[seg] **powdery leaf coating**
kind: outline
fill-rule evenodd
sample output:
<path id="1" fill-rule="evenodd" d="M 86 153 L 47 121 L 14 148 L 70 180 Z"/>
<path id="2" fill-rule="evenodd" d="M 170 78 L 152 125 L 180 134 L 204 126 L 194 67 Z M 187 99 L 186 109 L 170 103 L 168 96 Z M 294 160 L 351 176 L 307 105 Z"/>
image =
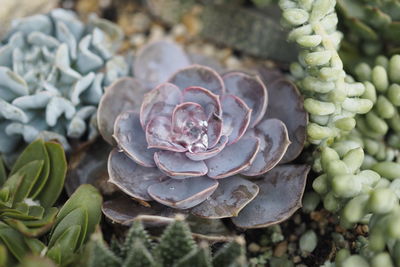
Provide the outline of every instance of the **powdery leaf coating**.
<path id="1" fill-rule="evenodd" d="M 184 68 L 190 64 L 189 60 L 182 48 L 173 42 L 165 41 L 159 41 L 151 43 L 144 47 L 138 52 L 133 66 L 134 76 L 141 80 L 146 87 L 151 89 L 160 84 L 167 81 L 168 78 L 174 73 L 180 69 Z"/>
<path id="2" fill-rule="evenodd" d="M 185 154 L 188 158 L 195 161 L 199 161 L 203 160 L 208 159 L 215 156 L 222 151 L 225 147 L 228 141 L 228 138 L 225 136 L 221 136 L 221 137 L 218 144 L 211 149 L 208 150 L 203 152 L 199 152 L 195 153 L 187 152 Z"/>
<path id="3" fill-rule="evenodd" d="M 171 123 L 171 119 L 163 116 L 159 116 L 154 118 L 147 124 L 146 133 L 146 141 L 149 148 L 154 148 L 172 151 L 179 152 L 184 152 L 188 149 L 179 144 L 175 143 L 172 139 L 172 133 L 171 135 L 172 128 Z"/>
<path id="4" fill-rule="evenodd" d="M 204 161 L 193 161 L 186 157 L 184 153 L 173 152 L 169 151 L 159 151 L 154 154 L 154 160 L 158 168 L 168 176 L 177 179 L 184 179 L 189 177 L 202 176 L 207 174 L 208 169 Z"/>
<path id="5" fill-rule="evenodd" d="M 202 87 L 207 89 L 213 93 L 219 95 L 223 95 L 225 91 L 225 86 L 222 79 L 217 72 L 212 69 L 211 68 L 199 65 L 192 65 L 188 67 L 180 70 L 173 75 L 169 80 L 169 82 L 174 84 L 178 86 L 182 90 L 183 90 L 189 87 Z"/>
<path id="6" fill-rule="evenodd" d="M 227 92 L 236 96 L 243 100 L 252 111 L 251 120 L 250 126 L 253 127 L 263 118 L 266 111 L 268 101 L 268 97 L 267 90 L 264 84 L 257 75 L 253 77 L 247 74 L 240 72 L 231 72 L 226 74 L 222 77 L 226 87 Z"/>
<path id="7" fill-rule="evenodd" d="M 262 121 L 256 126 L 255 131 L 255 136 L 259 137 L 260 143 L 260 149 L 252 165 L 247 169 L 240 174 L 250 176 L 257 176 L 265 173 L 277 165 L 285 154 L 286 151 L 290 143 L 287 130 L 285 124 L 281 121 L 277 119 L 268 119 L 263 121 Z"/>
<path id="8" fill-rule="evenodd" d="M 102 208 L 103 214 L 109 219 L 114 222 L 124 225 L 129 225 L 136 219 L 141 218 L 143 222 L 147 225 L 156 227 L 165 225 L 175 218 L 177 214 L 177 210 L 165 206 L 156 202 L 152 203 L 151 207 L 147 207 L 125 196 L 120 196 L 116 198 L 104 202 Z M 182 215 L 182 210 L 178 212 Z"/>
<path id="9" fill-rule="evenodd" d="M 257 185 L 239 176 L 235 176 L 225 179 L 220 179 L 218 189 L 208 199 L 191 210 L 193 215 L 210 219 L 217 219 L 237 216 L 240 211 L 257 196 L 259 189 Z"/>
<path id="10" fill-rule="evenodd" d="M 182 180 L 170 179 L 161 183 L 155 184 L 148 188 L 148 192 L 154 199 L 163 204 L 167 206 L 179 209 L 186 209 L 191 208 L 199 204 L 211 196 L 218 186 L 218 182 L 216 180 L 205 177 L 195 177 Z"/>
<path id="11" fill-rule="evenodd" d="M 260 191 L 256 198 L 252 201 L 241 211 L 237 217 L 232 218 L 234 224 L 239 227 L 244 228 L 260 228 L 269 226 L 283 221 L 290 217 L 297 209 L 301 207 L 301 201 L 306 182 L 306 178 L 310 168 L 306 165 L 281 165 L 272 169 L 261 178 L 253 181 L 259 186 Z"/>
<path id="12" fill-rule="evenodd" d="M 303 98 L 294 84 L 286 80 L 279 80 L 268 86 L 269 103 L 266 114 L 266 118 L 277 118 L 284 122 L 288 130 L 289 138 L 292 143 L 291 144 L 281 162 L 282 163 L 286 163 L 291 161 L 297 157 L 301 152 L 304 146 L 306 139 L 306 127 L 308 123 L 308 115 L 303 106 Z"/>
<path id="13" fill-rule="evenodd" d="M 139 116 L 135 111 L 125 111 L 118 116 L 115 122 L 114 131 L 114 137 L 120 149 L 121 149 L 133 160 L 137 163 L 143 166 L 148 167 L 155 167 L 155 164 L 153 158 L 156 151 L 155 149 L 151 149 L 147 147 L 146 137 L 144 132 L 141 126 Z"/>
<path id="14" fill-rule="evenodd" d="M 152 200 L 147 191 L 148 187 L 153 184 L 158 183 L 166 179 L 166 176 L 162 173 L 156 168 L 148 168 L 137 164 L 128 157 L 122 152 L 118 152 L 115 148 L 110 154 L 108 160 L 108 164 L 109 182 L 114 184 L 124 192 L 128 195 L 134 198 L 139 199 L 146 201 Z"/>
<path id="15" fill-rule="evenodd" d="M 147 123 L 157 116 L 171 116 L 176 105 L 180 104 L 182 100 L 182 96 L 181 92 L 178 87 L 172 84 L 168 83 L 163 83 L 144 95 L 143 101 L 140 112 L 140 119 L 143 129 L 147 129 L 146 128 Z"/>
<path id="16" fill-rule="evenodd" d="M 139 111 L 143 100 L 143 96 L 145 89 L 138 80 L 126 77 L 128 78 L 122 78 L 118 80 L 105 89 L 105 92 L 99 104 L 97 118 L 99 131 L 103 138 L 110 144 L 114 143 L 112 136 L 114 129 L 114 124 L 118 115 L 124 111 L 131 110 Z"/>
<path id="17" fill-rule="evenodd" d="M 207 175 L 212 178 L 218 179 L 227 177 L 239 173 L 248 167 L 254 160 L 259 149 L 260 143 L 259 139 L 255 137 L 244 137 L 234 144 L 227 146 L 218 154 L 215 157 L 205 160 L 207 166 L 209 170 Z"/>
<path id="18" fill-rule="evenodd" d="M 244 134 L 249 127 L 252 111 L 241 99 L 233 95 L 224 95 L 221 100 L 223 111 L 223 134 L 229 136 L 228 145 L 232 144 L 238 141 Z"/>

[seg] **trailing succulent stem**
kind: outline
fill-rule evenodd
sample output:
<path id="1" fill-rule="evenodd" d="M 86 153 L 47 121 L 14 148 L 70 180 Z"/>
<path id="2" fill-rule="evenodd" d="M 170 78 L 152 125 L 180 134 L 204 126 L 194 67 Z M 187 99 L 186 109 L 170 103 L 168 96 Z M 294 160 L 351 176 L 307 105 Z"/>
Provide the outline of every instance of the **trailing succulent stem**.
<path id="1" fill-rule="evenodd" d="M 82 259 L 80 263 L 90 267 L 136 266 L 140 267 L 145 266 L 153 267 L 160 266 L 173 266 L 177 267 L 192 266 L 200 266 L 204 267 L 219 266 L 246 266 L 246 262 L 244 244 L 244 240 L 238 237 L 235 241 L 228 243 L 220 249 L 212 257 L 207 244 L 203 244 L 197 245 L 194 240 L 187 224 L 183 219 L 178 216 L 166 229 L 158 242 L 153 242 L 149 237 L 142 224 L 138 221 L 134 222 L 128 232 L 124 241 L 115 243 L 111 248 L 107 247 L 100 234 L 94 234 L 84 251 Z"/>

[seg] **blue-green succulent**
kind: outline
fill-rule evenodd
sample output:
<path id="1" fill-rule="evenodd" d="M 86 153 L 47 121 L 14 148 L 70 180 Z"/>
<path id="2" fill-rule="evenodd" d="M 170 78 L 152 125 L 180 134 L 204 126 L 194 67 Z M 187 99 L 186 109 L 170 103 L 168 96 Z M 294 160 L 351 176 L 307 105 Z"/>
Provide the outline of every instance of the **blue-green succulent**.
<path id="1" fill-rule="evenodd" d="M 87 24 L 80 21 L 74 12 L 62 9 L 56 9 L 47 14 L 40 14 L 13 21 L 11 28 L 0 44 L 0 153 L 12 152 L 20 141 L 31 142 L 39 137 L 46 139 L 57 139 L 68 150 L 70 139 L 90 140 L 97 136 L 96 114 L 97 106 L 105 87 L 118 77 L 127 75 L 128 67 L 123 57 L 115 54 L 123 38 L 123 33 L 117 25 L 93 15 L 89 17 Z"/>

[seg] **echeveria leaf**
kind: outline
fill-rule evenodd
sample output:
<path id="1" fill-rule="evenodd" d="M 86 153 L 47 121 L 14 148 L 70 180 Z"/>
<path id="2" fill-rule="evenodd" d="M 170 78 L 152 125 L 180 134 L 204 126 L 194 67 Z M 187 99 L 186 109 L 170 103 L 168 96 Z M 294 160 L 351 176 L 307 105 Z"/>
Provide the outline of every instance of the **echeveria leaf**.
<path id="1" fill-rule="evenodd" d="M 163 41 L 154 42 L 145 46 L 138 51 L 133 67 L 134 75 L 145 84 L 147 88 L 153 88 L 157 85 L 167 81 L 168 78 L 176 71 L 189 65 L 190 62 L 182 48 L 175 43 L 163 40 Z"/>
<path id="2" fill-rule="evenodd" d="M 168 176 L 178 179 L 183 179 L 188 177 L 197 176 L 202 176 L 206 174 L 208 170 L 206 164 L 202 161 L 193 161 L 186 157 L 184 153 L 173 152 L 169 151 L 159 151 L 154 154 L 154 159 L 158 168 L 164 173 Z"/>
<path id="3" fill-rule="evenodd" d="M 123 150 L 129 157 L 142 166 L 151 167 L 155 166 L 153 158 L 156 150 L 154 149 L 148 149 L 147 144 L 145 133 L 142 128 L 140 122 L 139 115 L 134 111 L 125 111 L 118 116 L 115 122 L 114 131 L 114 137 L 118 144 L 119 148 Z"/>
<path id="4" fill-rule="evenodd" d="M 310 168 L 306 165 L 280 165 L 267 172 L 262 178 L 252 181 L 259 186 L 260 191 L 256 198 L 252 201 L 241 211 L 237 217 L 232 218 L 234 224 L 239 227 L 244 228 L 259 228 L 264 227 L 281 222 L 291 216 L 297 209 L 301 207 L 301 200 L 305 187 L 307 175 Z"/>
<path id="5" fill-rule="evenodd" d="M 103 138 L 110 144 L 114 143 L 112 136 L 113 133 L 115 120 L 119 114 L 123 112 L 123 111 L 132 110 L 139 112 L 145 90 L 144 86 L 136 79 L 125 77 L 127 78 L 121 78 L 106 88 L 103 96 L 100 101 L 97 114 L 97 118 L 99 131 Z"/>
<path id="6" fill-rule="evenodd" d="M 46 208 L 52 206 L 57 200 L 64 186 L 64 183 L 67 170 L 67 164 L 65 155 L 62 145 L 52 142 L 46 142 L 45 146 L 49 156 L 50 162 L 50 166 L 49 179 L 40 193 L 37 197 L 41 205 Z"/>
<path id="7" fill-rule="evenodd" d="M 240 211 L 251 201 L 257 196 L 259 189 L 257 185 L 239 176 L 233 176 L 228 178 L 219 180 L 219 186 L 213 194 L 202 203 L 191 210 L 191 213 L 197 216 L 212 219 L 231 217 L 237 216 Z"/>
<path id="8" fill-rule="evenodd" d="M 251 121 L 250 126 L 253 127 L 263 118 L 266 111 L 268 100 L 267 90 L 264 84 L 258 76 L 251 76 L 247 74 L 240 72 L 231 72 L 223 75 L 223 79 L 227 92 L 236 96 L 243 100 L 252 111 L 251 117 Z"/>
<path id="9" fill-rule="evenodd" d="M 243 136 L 247 129 L 250 123 L 252 111 L 241 99 L 233 95 L 224 95 L 221 100 L 223 111 L 223 128 L 222 133 L 229 137 L 228 145 L 237 142 Z"/>
<path id="10" fill-rule="evenodd" d="M 259 149 L 260 142 L 258 138 L 252 137 L 244 137 L 234 144 L 227 146 L 218 154 L 215 157 L 205 160 L 207 166 L 209 170 L 207 174 L 209 177 L 217 179 L 228 177 L 238 173 L 242 171 L 246 168 L 251 165 L 254 160 Z"/>
<path id="11" fill-rule="evenodd" d="M 225 136 L 221 136 L 221 137 L 217 145 L 216 144 L 213 148 L 203 152 L 195 152 L 197 153 L 186 152 L 185 155 L 190 159 L 195 161 L 199 161 L 211 158 L 215 156 L 222 151 L 225 147 L 228 141 L 228 138 Z"/>
<path id="12" fill-rule="evenodd" d="M 38 139 L 26 147 L 25 149 L 19 157 L 13 167 L 11 171 L 11 175 L 15 173 L 26 164 L 34 160 L 43 160 L 44 162 L 43 168 L 40 175 L 29 196 L 34 198 L 40 193 L 48 179 L 50 170 L 50 161 L 48 153 L 46 149 L 44 141 L 40 139 Z"/>
<path id="13" fill-rule="evenodd" d="M 210 68 L 205 66 L 197 65 L 192 65 L 188 67 L 180 70 L 173 75 L 169 80 L 169 82 L 174 84 L 178 86 L 182 91 L 189 87 L 201 87 L 206 89 L 217 95 L 223 95 L 225 91 L 225 87 L 222 79 L 217 72 Z"/>
<path id="14" fill-rule="evenodd" d="M 102 210 L 105 216 L 112 221 L 120 224 L 127 225 L 131 224 L 135 219 L 141 218 L 144 223 L 154 226 L 158 226 L 167 224 L 173 220 L 177 213 L 178 210 L 167 207 L 156 202 L 152 202 L 150 206 L 144 206 L 137 202 L 125 196 L 121 196 L 111 200 L 105 201 L 103 205 Z"/>
<path id="15" fill-rule="evenodd" d="M 291 161 L 297 157 L 303 149 L 306 139 L 306 128 L 308 121 L 308 115 L 303 106 L 303 98 L 294 84 L 286 80 L 279 80 L 268 86 L 269 104 L 267 108 L 266 117 L 269 118 L 276 118 L 281 120 L 287 126 L 289 138 L 292 143 L 288 148 L 286 153 L 281 162 L 282 163 L 286 163 Z"/>
<path id="16" fill-rule="evenodd" d="M 161 183 L 154 184 L 149 187 L 148 191 L 152 198 L 158 202 L 170 207 L 178 209 L 186 209 L 191 208 L 199 204 L 205 200 L 217 189 L 218 183 L 216 180 L 205 177 L 195 177 L 189 178 L 183 180 L 169 179 Z"/>
<path id="17" fill-rule="evenodd" d="M 171 119 L 163 116 L 159 116 L 154 118 L 147 124 L 146 133 L 146 141 L 145 145 L 148 145 L 146 149 L 153 149 L 153 151 L 157 149 L 167 150 L 171 151 L 180 152 L 186 152 L 187 148 L 178 143 L 175 143 L 172 139 L 172 130 Z"/>
<path id="18" fill-rule="evenodd" d="M 182 93 L 176 85 L 169 83 L 163 83 L 144 95 L 143 102 L 141 106 L 140 113 L 140 121 L 143 129 L 146 129 L 146 125 L 156 116 L 163 116 L 170 117 L 176 105 L 180 104 L 182 101 Z"/>
<path id="19" fill-rule="evenodd" d="M 281 79 L 284 79 L 285 77 L 282 72 L 277 68 L 267 67 L 263 67 L 258 70 L 258 71 L 263 81 L 268 87 L 267 92 L 269 89 L 269 85 L 270 85 L 274 82 Z"/>
<path id="20" fill-rule="evenodd" d="M 268 171 L 278 164 L 284 155 L 287 149 L 290 144 L 286 127 L 283 122 L 277 119 L 268 119 L 262 121 L 256 125 L 255 132 L 260 141 L 260 148 L 254 161 L 249 168 L 242 172 L 242 174 L 250 176 L 257 176 L 267 172 Z"/>
<path id="21" fill-rule="evenodd" d="M 125 193 L 132 197 L 146 201 L 152 200 L 147 191 L 147 188 L 151 185 L 165 180 L 166 176 L 162 173 L 156 168 L 148 168 L 137 164 L 125 155 L 125 154 L 114 149 L 110 154 L 108 161 L 109 182 L 113 183 Z"/>

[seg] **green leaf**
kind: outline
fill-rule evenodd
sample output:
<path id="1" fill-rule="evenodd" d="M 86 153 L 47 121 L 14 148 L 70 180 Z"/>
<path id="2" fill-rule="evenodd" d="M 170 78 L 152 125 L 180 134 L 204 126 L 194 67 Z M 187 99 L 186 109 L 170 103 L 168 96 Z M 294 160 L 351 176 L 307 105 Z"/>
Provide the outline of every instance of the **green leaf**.
<path id="1" fill-rule="evenodd" d="M 8 255 L 6 247 L 0 243 L 0 267 L 6 267 L 7 265 L 7 261 Z"/>
<path id="2" fill-rule="evenodd" d="M 21 184 L 24 178 L 21 174 L 17 173 L 17 174 L 12 175 L 5 183 L 2 188 L 2 192 L 5 192 L 2 194 L 5 198 L 5 203 L 3 203 L 7 206 L 12 207 L 14 203 L 14 199 L 17 191 Z"/>
<path id="3" fill-rule="evenodd" d="M 154 267 L 157 265 L 156 264 L 152 256 L 148 250 L 140 240 L 136 240 L 132 245 L 130 251 L 129 251 L 126 259 L 122 267 Z"/>
<path id="4" fill-rule="evenodd" d="M 49 177 L 45 185 L 37 197 L 41 204 L 44 208 L 51 207 L 55 203 L 59 196 L 62 191 L 64 185 L 67 169 L 67 163 L 65 155 L 63 148 L 60 144 L 52 142 L 46 142 L 45 146 L 49 156 L 50 162 L 50 168 Z"/>
<path id="5" fill-rule="evenodd" d="M 55 261 L 57 264 L 64 265 L 73 259 L 73 255 L 75 250 L 79 243 L 79 239 L 81 235 L 81 229 L 82 229 L 80 225 L 72 225 L 63 232 L 59 237 L 55 246 L 56 257 L 53 259 L 53 248 L 50 248 L 47 256 Z M 61 257 L 58 256 L 61 255 Z"/>
<path id="6" fill-rule="evenodd" d="M 87 230 L 84 237 L 83 241 L 86 241 L 89 237 L 94 231 L 97 224 L 99 224 L 101 217 L 101 213 L 102 197 L 97 189 L 91 185 L 86 184 L 80 186 L 71 196 L 61 209 L 57 217 L 56 226 L 61 221 L 71 212 L 75 209 L 79 208 L 83 208 L 87 212 L 88 218 L 88 223 Z"/>
<path id="7" fill-rule="evenodd" d="M 34 256 L 30 255 L 30 256 L 25 257 L 23 261 L 17 266 L 19 267 L 56 267 L 56 265 L 50 259 L 38 256 Z"/>
<path id="8" fill-rule="evenodd" d="M 76 266 L 99 267 L 118 267 L 122 265 L 121 259 L 116 256 L 106 245 L 103 240 L 100 234 L 96 233 L 91 236 L 91 240 L 89 242 L 86 246 L 82 257 L 80 263 Z"/>
<path id="9" fill-rule="evenodd" d="M 17 231 L 13 229 L 5 224 L 1 222 L 0 223 L 0 241 L 2 241 L 8 249 L 17 260 L 21 261 L 25 255 L 29 253 L 29 247 L 25 244 L 23 236 Z"/>
<path id="10" fill-rule="evenodd" d="M 78 242 L 73 246 L 72 250 L 78 249 L 82 244 L 87 231 L 88 225 L 88 214 L 86 210 L 82 208 L 78 207 L 69 213 L 59 222 L 57 218 L 57 225 L 53 228 L 49 244 L 49 247 L 52 247 L 59 243 L 59 239 L 61 238 L 65 231 L 67 231 L 70 227 L 75 226 L 80 226 L 80 235 L 78 238 Z M 72 247 L 72 244 L 68 245 Z M 64 250 L 64 248 L 61 249 Z"/>
<path id="11" fill-rule="evenodd" d="M 25 242 L 30 249 L 34 254 L 40 255 L 46 248 L 45 244 L 43 244 L 40 240 L 36 238 L 32 238 L 24 237 Z"/>
<path id="12" fill-rule="evenodd" d="M 184 267 L 188 266 L 205 267 L 212 267 L 211 260 L 210 252 L 208 248 L 205 246 L 201 247 L 203 248 L 199 248 L 195 249 L 180 260 L 173 266 L 176 267 Z"/>
<path id="13" fill-rule="evenodd" d="M 152 245 L 150 239 L 141 222 L 137 221 L 132 224 L 127 234 L 124 242 L 122 246 L 121 247 L 121 258 L 126 258 L 128 255 L 129 250 L 131 249 L 135 241 L 139 241 L 143 244 L 145 248 L 150 249 L 151 249 Z"/>
<path id="14" fill-rule="evenodd" d="M 154 255 L 156 256 L 156 260 L 163 264 L 163 266 L 171 266 L 192 251 L 196 246 L 187 223 L 182 220 L 177 220 L 170 224 L 164 232 L 161 238 L 159 243 L 154 249 Z"/>
<path id="15" fill-rule="evenodd" d="M 18 170 L 11 178 L 6 181 L 5 185 L 7 185 L 9 180 L 16 175 L 24 178 L 17 182 L 19 184 L 17 188 L 13 193 L 13 203 L 19 202 L 24 200 L 31 192 L 39 178 L 44 166 L 44 160 L 36 160 L 28 163 Z"/>
<path id="16" fill-rule="evenodd" d="M 214 267 L 215 266 L 229 266 L 235 262 L 240 258 L 245 258 L 245 247 L 244 249 L 245 242 L 243 238 L 239 237 L 236 240 L 227 244 L 216 253 L 212 262 Z"/>
<path id="17" fill-rule="evenodd" d="M 39 139 L 28 145 L 19 157 L 13 167 L 11 173 L 12 176 L 15 173 L 25 165 L 31 161 L 40 160 L 44 161 L 43 169 L 37 182 L 34 187 L 29 196 L 34 199 L 40 192 L 46 183 L 49 176 L 50 168 L 50 163 L 49 156 L 46 149 L 45 144 L 43 140 Z"/>
<path id="18" fill-rule="evenodd" d="M 2 157 L 0 157 L 0 186 L 2 186 L 6 180 L 7 179 L 7 175 L 6 171 Z"/>

